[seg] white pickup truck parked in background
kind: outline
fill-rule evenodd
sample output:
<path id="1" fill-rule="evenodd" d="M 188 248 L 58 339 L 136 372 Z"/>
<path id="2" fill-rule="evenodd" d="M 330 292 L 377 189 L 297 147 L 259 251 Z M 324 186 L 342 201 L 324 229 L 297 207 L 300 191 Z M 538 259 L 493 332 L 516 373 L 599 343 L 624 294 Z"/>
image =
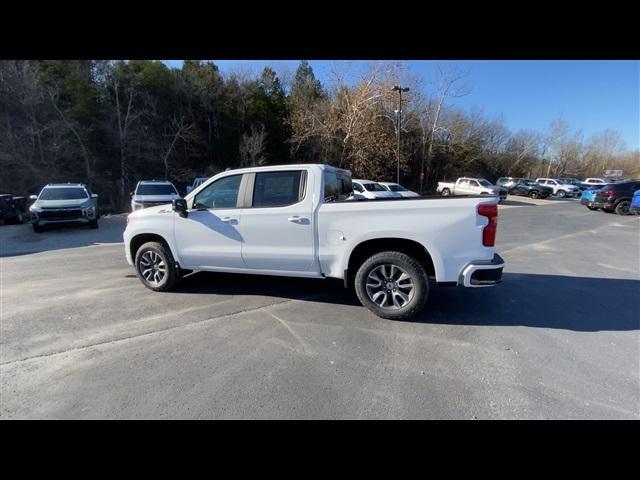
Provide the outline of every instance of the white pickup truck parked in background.
<path id="1" fill-rule="evenodd" d="M 479 178 L 469 178 L 463 177 L 457 179 L 456 183 L 450 182 L 438 182 L 437 192 L 444 196 L 455 195 L 494 195 L 499 196 L 500 200 L 504 200 L 507 195 L 507 189 L 494 185 L 485 179 Z"/>
<path id="2" fill-rule="evenodd" d="M 174 200 L 172 204 L 138 210 L 128 216 L 124 235 L 126 259 L 146 287 L 156 291 L 169 291 L 187 271 L 211 271 L 322 278 L 331 277 L 345 280 L 345 285 L 353 285 L 362 304 L 381 317 L 395 319 L 409 318 L 420 310 L 426 302 L 432 278 L 439 284 L 479 287 L 490 286 L 500 281 L 504 262 L 494 250 L 497 221 L 497 199 L 493 197 L 464 197 L 454 198 L 428 197 L 363 200 L 347 200 L 353 196 L 350 172 L 325 165 L 306 164 L 260 167 L 227 171 L 214 176 L 183 199 Z"/>

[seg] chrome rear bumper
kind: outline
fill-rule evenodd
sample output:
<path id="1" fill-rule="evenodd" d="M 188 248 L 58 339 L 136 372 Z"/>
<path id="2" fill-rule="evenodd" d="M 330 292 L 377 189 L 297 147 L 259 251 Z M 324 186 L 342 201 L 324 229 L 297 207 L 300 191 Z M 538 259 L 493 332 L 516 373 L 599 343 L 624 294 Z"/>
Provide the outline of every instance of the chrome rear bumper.
<path id="1" fill-rule="evenodd" d="M 458 285 L 470 288 L 486 287 L 495 285 L 501 282 L 502 278 L 502 273 L 505 263 L 501 256 L 495 253 L 493 259 L 489 261 L 485 260 L 473 261 L 466 265 L 462 270 L 459 277 Z"/>

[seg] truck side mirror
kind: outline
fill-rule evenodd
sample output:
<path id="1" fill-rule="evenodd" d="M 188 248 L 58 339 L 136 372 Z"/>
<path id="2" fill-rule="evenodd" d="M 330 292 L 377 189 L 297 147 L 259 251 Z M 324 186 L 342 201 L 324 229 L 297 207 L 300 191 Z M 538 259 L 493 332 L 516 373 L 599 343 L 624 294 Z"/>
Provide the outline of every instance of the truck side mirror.
<path id="1" fill-rule="evenodd" d="M 172 210 L 178 213 L 181 217 L 186 218 L 188 215 L 187 208 L 187 204 L 186 200 L 182 199 L 174 199 L 172 202 Z"/>

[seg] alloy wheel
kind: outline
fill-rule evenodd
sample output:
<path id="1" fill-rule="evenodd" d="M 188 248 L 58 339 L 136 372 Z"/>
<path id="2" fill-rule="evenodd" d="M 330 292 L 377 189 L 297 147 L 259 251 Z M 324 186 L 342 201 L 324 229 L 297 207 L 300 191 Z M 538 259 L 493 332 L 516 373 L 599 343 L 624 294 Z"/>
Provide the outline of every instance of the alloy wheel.
<path id="1" fill-rule="evenodd" d="M 366 284 L 366 291 L 369 298 L 375 304 L 384 309 L 397 310 L 409 304 L 413 298 L 415 291 L 413 280 L 409 274 L 403 269 L 393 264 L 385 264 L 377 266 L 370 271 L 367 277 Z"/>

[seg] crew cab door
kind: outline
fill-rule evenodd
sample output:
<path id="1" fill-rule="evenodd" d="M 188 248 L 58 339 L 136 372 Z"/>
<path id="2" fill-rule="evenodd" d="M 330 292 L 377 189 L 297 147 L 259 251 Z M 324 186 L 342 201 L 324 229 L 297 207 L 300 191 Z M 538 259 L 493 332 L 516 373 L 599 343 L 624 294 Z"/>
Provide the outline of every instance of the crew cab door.
<path id="1" fill-rule="evenodd" d="M 186 218 L 176 215 L 174 225 L 175 237 L 182 268 L 212 268 L 216 267 L 233 268 L 240 268 L 244 266 L 241 253 L 242 237 L 239 230 L 242 210 L 238 207 L 241 189 L 244 184 L 242 174 L 235 174 L 220 178 L 206 187 L 193 198 Z"/>
<path id="2" fill-rule="evenodd" d="M 249 174 L 240 230 L 243 240 L 242 255 L 246 268 L 282 271 L 310 271 L 314 264 L 314 220 L 312 202 L 313 189 L 311 172 L 304 169 L 274 170 Z"/>

